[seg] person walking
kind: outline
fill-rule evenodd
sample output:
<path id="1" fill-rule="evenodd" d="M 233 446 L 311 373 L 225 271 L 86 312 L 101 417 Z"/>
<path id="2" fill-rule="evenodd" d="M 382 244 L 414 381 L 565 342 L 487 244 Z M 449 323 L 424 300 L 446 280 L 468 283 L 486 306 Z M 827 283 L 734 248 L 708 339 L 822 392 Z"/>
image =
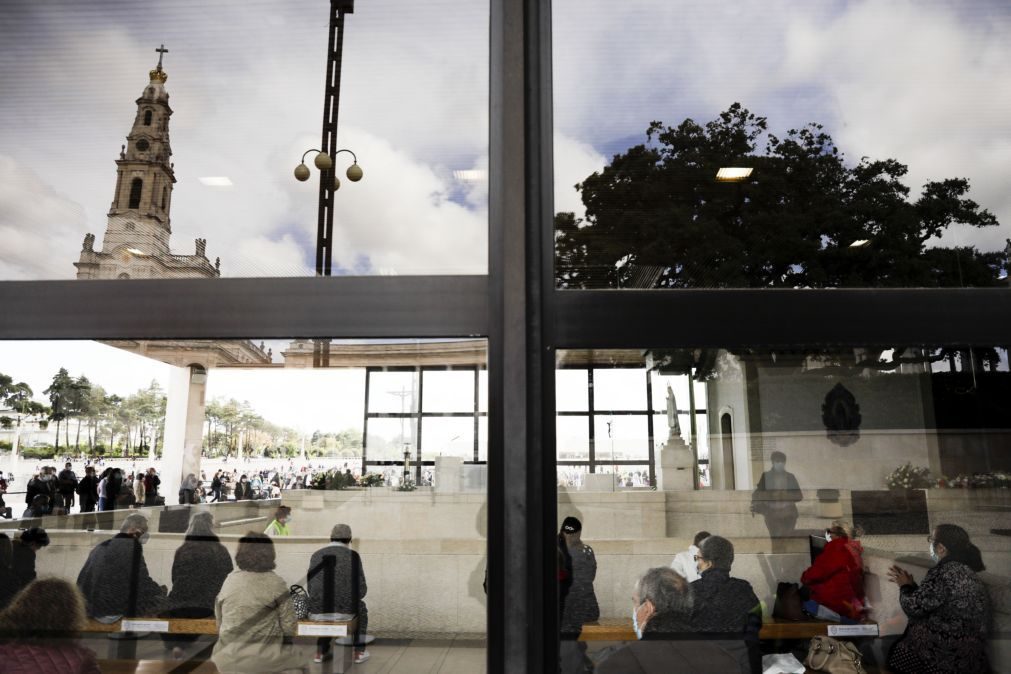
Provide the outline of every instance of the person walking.
<path id="1" fill-rule="evenodd" d="M 222 494 L 222 470 L 217 470 L 212 478 L 211 487 L 212 498 L 210 502 L 220 502 Z"/>
<path id="2" fill-rule="evenodd" d="M 96 477 L 94 467 L 89 465 L 85 469 L 85 475 L 78 483 L 76 491 L 79 497 L 80 509 L 81 513 L 93 512 L 98 502 L 98 481 Z"/>
<path id="3" fill-rule="evenodd" d="M 75 501 L 74 497 L 79 481 L 77 475 L 72 469 L 72 463 L 66 462 L 64 469 L 58 474 L 58 490 L 63 499 L 63 506 L 69 514 Z"/>

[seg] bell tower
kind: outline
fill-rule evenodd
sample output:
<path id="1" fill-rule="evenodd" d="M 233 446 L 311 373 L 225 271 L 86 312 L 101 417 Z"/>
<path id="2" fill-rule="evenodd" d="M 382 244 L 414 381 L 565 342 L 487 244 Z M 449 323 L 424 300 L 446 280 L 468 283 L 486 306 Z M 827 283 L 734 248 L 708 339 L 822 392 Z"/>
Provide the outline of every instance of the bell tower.
<path id="1" fill-rule="evenodd" d="M 220 276 L 220 259 L 212 264 L 206 254 L 207 239 L 195 239 L 194 254 L 172 254 L 170 247 L 170 210 L 175 179 L 168 127 L 172 112 L 164 85 L 167 79 L 163 66 L 163 55 L 169 51 L 162 46 L 157 49 L 159 60 L 156 68 L 149 72 L 149 82 L 136 102 L 136 115 L 118 160 L 116 185 L 101 246 L 96 251 L 96 237 L 90 233 L 85 235 L 79 260 L 75 264 L 78 279 L 185 278 Z"/>
<path id="2" fill-rule="evenodd" d="M 120 247 L 127 246 L 146 255 L 170 255 L 169 238 L 171 233 L 170 212 L 173 185 L 176 181 L 171 160 L 172 153 L 169 138 L 169 119 L 172 113 L 165 85 L 167 75 L 162 66 L 163 55 L 169 51 L 162 45 L 157 51 L 159 55 L 158 66 L 149 72 L 149 83 L 136 101 L 137 109 L 133 124 L 117 161 L 117 179 L 102 248 L 107 252 L 113 252 Z"/>

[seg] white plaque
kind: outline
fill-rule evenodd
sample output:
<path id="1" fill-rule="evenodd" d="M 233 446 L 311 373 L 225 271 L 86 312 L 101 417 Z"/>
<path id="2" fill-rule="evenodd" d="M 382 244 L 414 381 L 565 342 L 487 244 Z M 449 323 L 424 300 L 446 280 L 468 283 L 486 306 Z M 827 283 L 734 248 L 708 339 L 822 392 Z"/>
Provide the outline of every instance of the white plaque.
<path id="1" fill-rule="evenodd" d="M 828 626 L 827 631 L 829 636 L 838 637 L 853 637 L 864 636 L 877 637 L 879 634 L 879 629 L 876 623 L 870 624 L 838 625 L 834 624 Z"/>
<path id="2" fill-rule="evenodd" d="M 297 636 L 334 637 L 340 637 L 347 636 L 348 630 L 347 624 L 300 623 L 297 628 Z"/>
<path id="3" fill-rule="evenodd" d="M 163 620 L 135 620 L 125 619 L 121 621 L 121 631 L 126 632 L 148 632 L 169 633 L 169 621 Z"/>

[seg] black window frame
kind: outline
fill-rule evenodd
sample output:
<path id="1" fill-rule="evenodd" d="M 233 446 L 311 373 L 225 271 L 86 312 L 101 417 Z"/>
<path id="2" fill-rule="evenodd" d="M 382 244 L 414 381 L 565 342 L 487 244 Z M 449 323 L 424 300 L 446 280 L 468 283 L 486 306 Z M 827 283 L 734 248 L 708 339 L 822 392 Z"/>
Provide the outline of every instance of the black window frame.
<path id="1" fill-rule="evenodd" d="M 488 672 L 553 671 L 557 666 L 557 609 L 554 541 L 556 518 L 554 431 L 554 374 L 557 349 L 727 346 L 859 345 L 903 342 L 974 346 L 1011 344 L 1011 293 L 1006 289 L 939 289 L 568 291 L 555 289 L 553 279 L 551 0 L 496 0 L 490 3 L 489 268 L 486 276 L 46 281 L 0 281 L 0 306 L 17 320 L 0 321 L 0 339 L 197 339 L 317 337 L 374 338 L 484 337 L 488 339 Z M 656 316 L 694 316 L 691 329 L 676 329 Z M 733 328 L 728 330 L 726 316 L 735 316 Z"/>

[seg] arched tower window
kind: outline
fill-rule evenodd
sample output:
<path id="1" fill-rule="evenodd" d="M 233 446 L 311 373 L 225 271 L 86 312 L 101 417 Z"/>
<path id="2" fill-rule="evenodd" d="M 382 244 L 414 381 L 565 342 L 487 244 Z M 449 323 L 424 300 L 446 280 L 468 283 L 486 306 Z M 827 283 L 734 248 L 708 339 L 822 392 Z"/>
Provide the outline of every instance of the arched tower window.
<path id="1" fill-rule="evenodd" d="M 139 208 L 143 183 L 142 178 L 134 178 L 131 183 L 131 187 L 129 199 L 128 208 L 133 209 Z"/>
<path id="2" fill-rule="evenodd" d="M 167 187 L 163 187 L 162 194 L 161 204 L 161 208 L 164 210 L 166 208 L 167 200 Z"/>
<path id="3" fill-rule="evenodd" d="M 144 114 L 144 119 L 143 124 L 146 126 L 150 126 L 152 121 L 152 110 L 146 110 Z"/>

